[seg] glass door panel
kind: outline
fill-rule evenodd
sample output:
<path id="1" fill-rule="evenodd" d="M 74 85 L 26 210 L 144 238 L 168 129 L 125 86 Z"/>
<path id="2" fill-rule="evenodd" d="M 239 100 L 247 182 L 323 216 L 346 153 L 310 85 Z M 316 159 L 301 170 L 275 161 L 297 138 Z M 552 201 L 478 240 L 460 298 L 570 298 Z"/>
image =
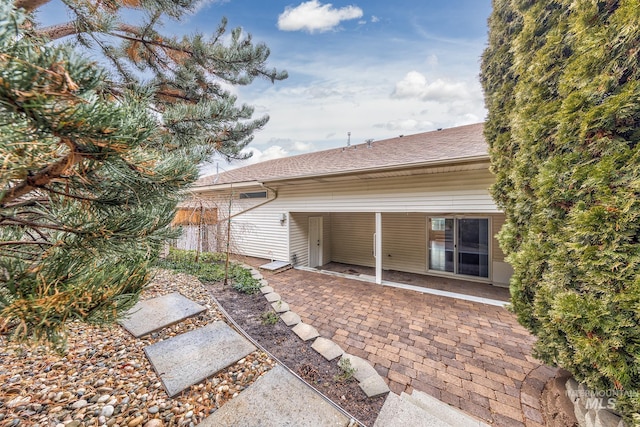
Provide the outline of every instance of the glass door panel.
<path id="1" fill-rule="evenodd" d="M 429 255 L 429 270 L 454 273 L 463 275 L 488 278 L 489 274 L 489 220 L 485 218 L 462 218 L 430 217 L 429 222 L 428 233 Z"/>
<path id="2" fill-rule="evenodd" d="M 429 269 L 438 271 L 451 272 L 455 272 L 454 259 L 455 244 L 454 233 L 454 218 L 435 217 L 430 219 L 429 236 Z"/>
<path id="3" fill-rule="evenodd" d="M 457 273 L 460 274 L 481 277 L 489 277 L 488 257 L 489 243 L 488 219 L 464 218 L 466 219 L 458 219 L 458 241 L 457 250 L 458 254 L 457 265 Z"/>

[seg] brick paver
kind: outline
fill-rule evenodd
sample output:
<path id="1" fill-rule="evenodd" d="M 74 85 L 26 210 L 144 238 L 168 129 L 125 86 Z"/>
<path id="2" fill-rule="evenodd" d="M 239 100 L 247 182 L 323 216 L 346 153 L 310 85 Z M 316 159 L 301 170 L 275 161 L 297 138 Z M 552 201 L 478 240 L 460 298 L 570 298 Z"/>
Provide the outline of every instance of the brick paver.
<path id="1" fill-rule="evenodd" d="M 541 424 L 542 417 L 538 402 L 545 382 L 556 374 L 556 370 L 542 364 L 529 355 L 535 338 L 519 325 L 514 315 L 504 308 L 383 286 L 345 278 L 292 269 L 278 274 L 263 273 L 270 284 L 302 319 L 306 323 L 314 326 L 322 336 L 338 343 L 346 352 L 367 359 L 386 380 L 391 390 L 396 393 L 420 390 L 496 426 L 533 426 Z M 258 266 L 261 261 L 248 259 L 248 263 Z"/>

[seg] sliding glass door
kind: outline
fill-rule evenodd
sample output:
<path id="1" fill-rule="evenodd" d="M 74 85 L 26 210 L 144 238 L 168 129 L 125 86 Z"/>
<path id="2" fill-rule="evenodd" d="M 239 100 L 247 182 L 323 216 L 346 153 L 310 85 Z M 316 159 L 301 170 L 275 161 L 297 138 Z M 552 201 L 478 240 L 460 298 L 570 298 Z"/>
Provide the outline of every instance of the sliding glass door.
<path id="1" fill-rule="evenodd" d="M 430 270 L 487 278 L 489 277 L 489 222 L 487 218 L 464 218 L 442 217 L 431 217 L 428 224 L 429 264 Z"/>

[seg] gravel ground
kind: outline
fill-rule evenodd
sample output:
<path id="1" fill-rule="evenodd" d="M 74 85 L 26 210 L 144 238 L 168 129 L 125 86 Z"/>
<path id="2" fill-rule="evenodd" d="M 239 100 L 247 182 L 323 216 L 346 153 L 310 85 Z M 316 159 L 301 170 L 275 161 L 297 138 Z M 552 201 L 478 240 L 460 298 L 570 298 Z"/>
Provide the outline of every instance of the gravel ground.
<path id="1" fill-rule="evenodd" d="M 274 361 L 263 352 L 257 350 L 212 378 L 190 388 L 174 398 L 169 398 L 143 351 L 145 346 L 197 328 L 223 318 L 202 284 L 194 277 L 160 269 L 141 297 L 146 299 L 174 292 L 178 292 L 209 309 L 204 313 L 142 338 L 135 338 L 118 325 L 107 327 L 97 327 L 74 323 L 69 326 L 68 351 L 63 355 L 53 354 L 43 348 L 27 348 L 8 343 L 4 337 L 0 336 L 0 427 L 10 426 L 75 427 L 85 426 L 142 427 L 194 426 L 274 366 Z"/>

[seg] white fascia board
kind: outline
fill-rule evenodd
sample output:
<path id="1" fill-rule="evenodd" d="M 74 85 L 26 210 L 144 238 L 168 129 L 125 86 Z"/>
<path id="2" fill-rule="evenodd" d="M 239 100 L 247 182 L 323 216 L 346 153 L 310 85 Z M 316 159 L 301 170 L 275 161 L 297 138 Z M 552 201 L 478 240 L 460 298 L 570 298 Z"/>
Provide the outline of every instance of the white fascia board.
<path id="1" fill-rule="evenodd" d="M 239 189 L 253 187 L 263 187 L 263 183 L 256 181 L 249 181 L 245 182 L 234 183 L 224 184 L 217 184 L 202 186 L 195 187 L 191 187 L 188 191 L 194 193 L 199 193 L 213 191 L 218 191 L 232 189 Z"/>
<path id="2" fill-rule="evenodd" d="M 380 167 L 371 167 L 351 170 L 317 174 L 311 173 L 312 174 L 294 176 L 290 177 L 276 178 L 266 180 L 261 184 L 317 178 L 354 175 L 371 172 L 380 172 L 407 169 L 416 169 L 422 167 L 432 167 L 474 163 L 485 163 L 490 164 L 490 159 L 488 155 L 482 155 L 480 156 L 452 159 L 444 159 L 435 161 L 421 162 L 399 165 Z"/>

